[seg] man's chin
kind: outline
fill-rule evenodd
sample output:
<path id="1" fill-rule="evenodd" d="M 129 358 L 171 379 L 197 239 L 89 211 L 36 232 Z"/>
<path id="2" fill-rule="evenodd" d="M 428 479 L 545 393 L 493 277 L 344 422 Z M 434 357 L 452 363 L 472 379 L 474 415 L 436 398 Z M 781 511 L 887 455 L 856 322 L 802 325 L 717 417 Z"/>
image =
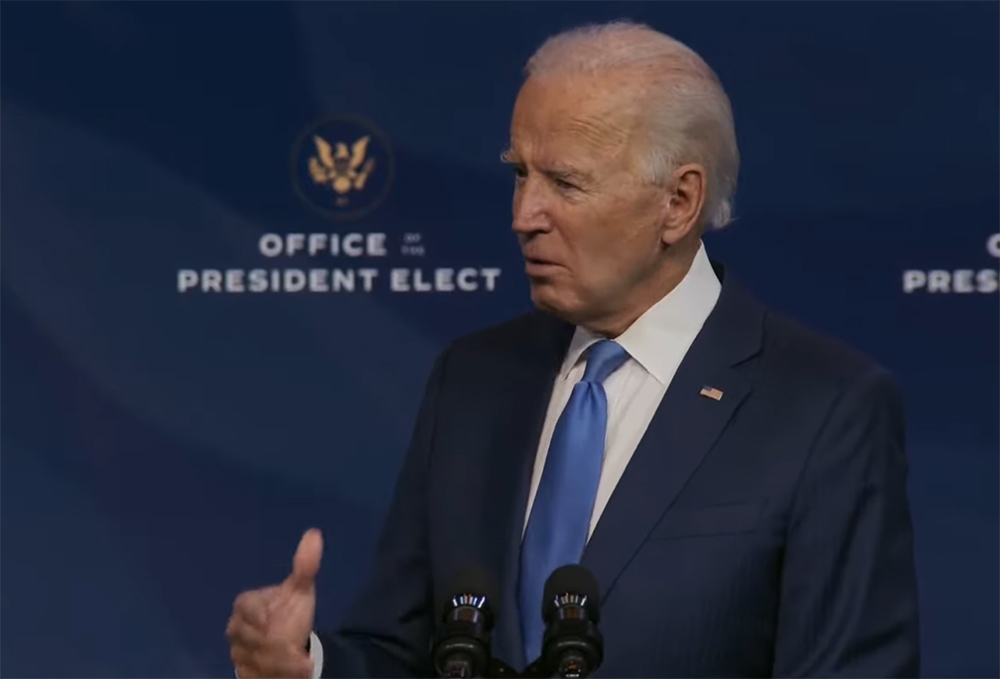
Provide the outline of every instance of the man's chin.
<path id="1" fill-rule="evenodd" d="M 573 304 L 567 299 L 566 295 L 562 295 L 551 285 L 531 283 L 531 299 L 536 308 L 571 323 L 575 323 L 578 313 L 577 304 Z"/>

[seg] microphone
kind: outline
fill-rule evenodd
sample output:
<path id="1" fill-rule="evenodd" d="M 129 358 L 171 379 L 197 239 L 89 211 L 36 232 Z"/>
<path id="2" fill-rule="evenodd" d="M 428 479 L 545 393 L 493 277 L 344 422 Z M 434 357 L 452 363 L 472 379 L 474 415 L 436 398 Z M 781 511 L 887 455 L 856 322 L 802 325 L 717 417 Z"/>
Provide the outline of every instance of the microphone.
<path id="1" fill-rule="evenodd" d="M 491 664 L 491 632 L 496 619 L 493 604 L 496 599 L 496 589 L 492 579 L 486 571 L 476 566 L 469 566 L 458 569 L 442 608 L 441 618 L 443 625 L 432 649 L 432 656 L 437 676 L 466 679 L 485 676 Z"/>
<path id="2" fill-rule="evenodd" d="M 603 660 L 603 638 L 597 626 L 600 618 L 599 603 L 599 585 L 594 575 L 584 567 L 577 565 L 566 565 L 555 570 L 547 580 L 544 590 L 542 611 L 546 626 L 543 642 L 542 656 L 538 661 L 546 677 L 579 678 L 587 677 L 597 669 Z"/>

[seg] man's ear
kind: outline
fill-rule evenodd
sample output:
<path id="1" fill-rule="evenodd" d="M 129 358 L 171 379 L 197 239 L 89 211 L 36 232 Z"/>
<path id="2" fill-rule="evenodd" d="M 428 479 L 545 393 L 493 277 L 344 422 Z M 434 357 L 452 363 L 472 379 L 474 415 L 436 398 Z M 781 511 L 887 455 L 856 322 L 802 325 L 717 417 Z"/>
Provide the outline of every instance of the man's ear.
<path id="1" fill-rule="evenodd" d="M 700 228 L 705 201 L 706 185 L 706 172 L 700 164 L 686 164 L 676 169 L 671 175 L 664 198 L 663 213 L 663 232 L 661 238 L 666 245 L 673 245 L 682 240 L 693 230 Z"/>

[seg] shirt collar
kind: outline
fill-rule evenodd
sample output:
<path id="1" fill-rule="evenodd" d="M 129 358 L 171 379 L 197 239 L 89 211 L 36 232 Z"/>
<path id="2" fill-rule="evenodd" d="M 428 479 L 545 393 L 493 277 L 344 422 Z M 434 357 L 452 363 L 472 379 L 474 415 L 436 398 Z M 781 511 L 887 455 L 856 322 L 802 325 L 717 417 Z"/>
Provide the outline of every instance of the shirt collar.
<path id="1" fill-rule="evenodd" d="M 712 267 L 702 243 L 687 273 L 678 285 L 637 319 L 616 341 L 623 346 L 632 358 L 662 384 L 667 384 L 717 302 L 721 289 L 721 284 Z M 603 338 L 578 325 L 560 371 L 560 378 L 566 379 L 586 349 Z"/>

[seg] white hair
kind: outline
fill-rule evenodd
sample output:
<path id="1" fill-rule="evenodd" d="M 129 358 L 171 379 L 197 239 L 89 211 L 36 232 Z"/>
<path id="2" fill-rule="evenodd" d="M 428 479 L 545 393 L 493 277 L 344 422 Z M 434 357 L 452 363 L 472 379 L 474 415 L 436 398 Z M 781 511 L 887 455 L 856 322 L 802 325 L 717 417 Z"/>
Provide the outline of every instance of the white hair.
<path id="1" fill-rule="evenodd" d="M 737 182 L 739 156 L 730 101 L 715 73 L 697 53 L 682 43 L 645 25 L 626 21 L 579 27 L 549 38 L 527 62 L 525 72 L 528 77 L 575 73 L 592 74 L 614 70 L 622 70 L 642 76 L 642 95 L 645 101 L 646 132 L 650 135 L 650 145 L 641 162 L 646 179 L 661 185 L 678 166 L 692 162 L 701 164 L 706 172 L 705 223 L 712 228 L 721 228 L 732 220 L 732 201 Z"/>

